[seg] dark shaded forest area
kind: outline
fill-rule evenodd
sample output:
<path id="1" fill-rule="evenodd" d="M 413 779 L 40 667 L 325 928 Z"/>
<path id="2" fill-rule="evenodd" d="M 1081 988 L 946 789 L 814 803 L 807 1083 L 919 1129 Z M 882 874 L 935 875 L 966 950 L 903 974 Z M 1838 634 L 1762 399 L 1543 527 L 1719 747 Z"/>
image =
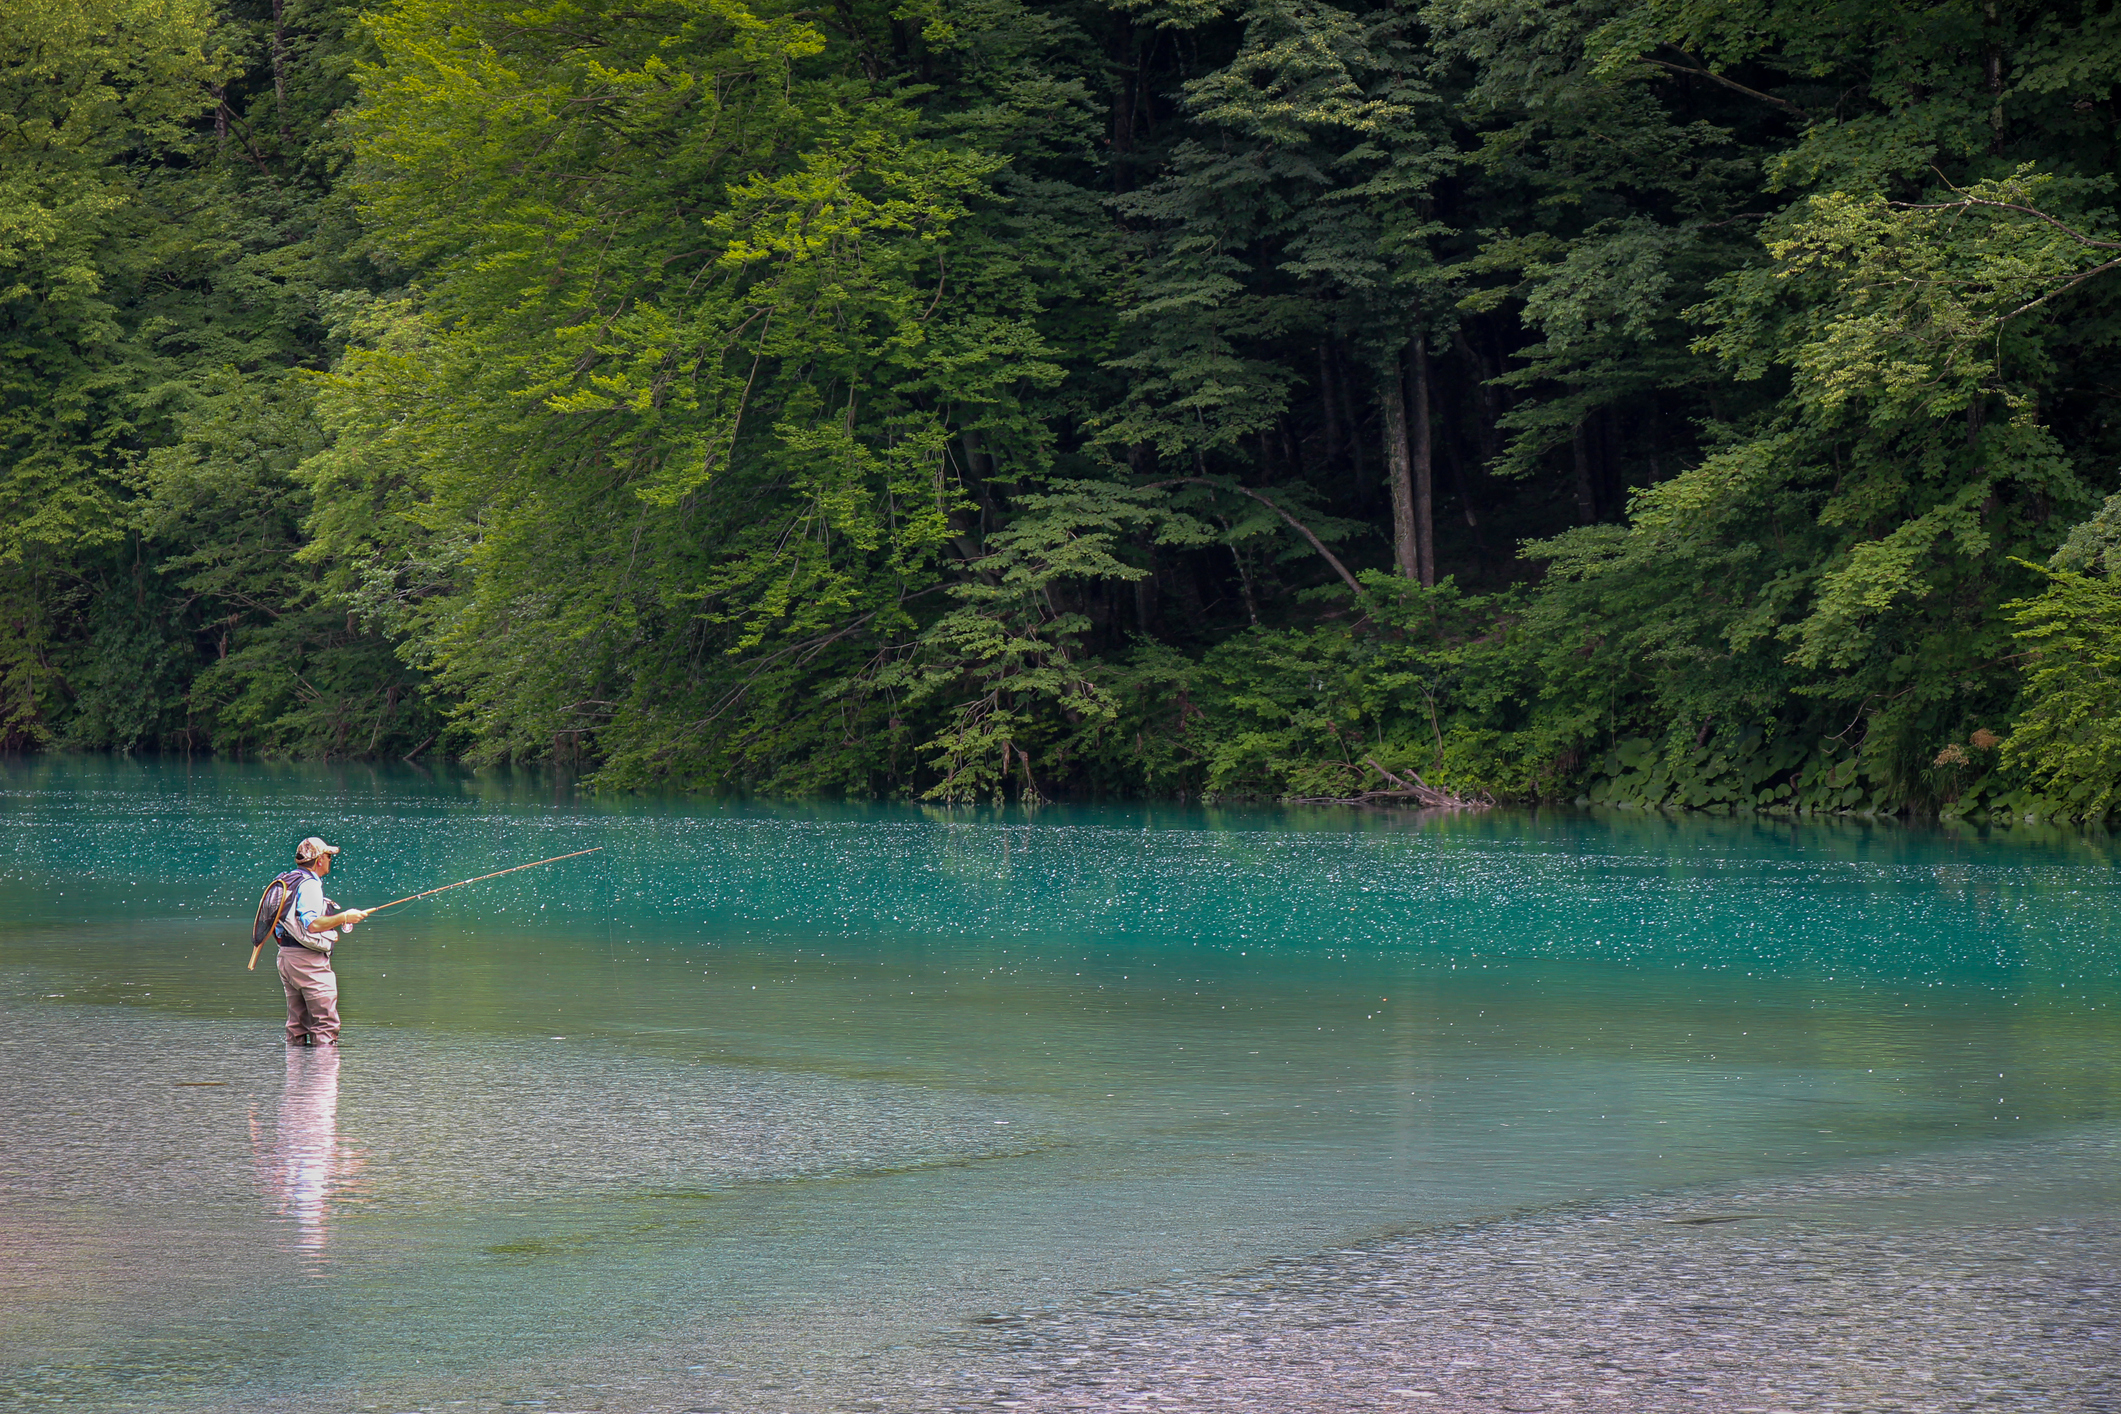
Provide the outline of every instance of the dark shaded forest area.
<path id="1" fill-rule="evenodd" d="M 1132 795 L 1337 798 L 1419 776 L 1462 795 L 1722 809 L 2104 819 L 2121 803 L 2120 225 L 2114 216 L 2121 17 L 2110 4 L 1730 0 L 1258 0 L 841 0 L 815 9 L 727 0 L 398 0 L 62 0 L 0 21 L 0 730 L 8 747 L 553 762 L 602 784 L 955 801 Z"/>

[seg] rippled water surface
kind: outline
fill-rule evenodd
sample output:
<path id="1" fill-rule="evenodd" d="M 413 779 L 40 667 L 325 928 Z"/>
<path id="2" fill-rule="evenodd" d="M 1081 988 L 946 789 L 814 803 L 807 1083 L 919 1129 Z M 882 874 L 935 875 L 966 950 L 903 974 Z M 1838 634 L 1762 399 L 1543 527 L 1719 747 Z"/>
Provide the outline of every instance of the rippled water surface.
<path id="1" fill-rule="evenodd" d="M 2121 914 L 2114 848 L 2103 836 L 1949 833 L 1878 824 L 1501 813 L 1449 818 L 1146 807 L 1010 813 L 589 800 L 526 777 L 59 759 L 0 766 L 0 1407 L 139 1410 L 1229 1408 L 2118 1408 L 2110 1275 L 2121 1263 Z M 340 950 L 342 1052 L 288 1052 L 271 955 L 244 971 L 256 893 L 310 832 L 345 846 L 328 892 L 357 906 L 572 848 L 602 852 L 405 906 L 359 928 Z"/>

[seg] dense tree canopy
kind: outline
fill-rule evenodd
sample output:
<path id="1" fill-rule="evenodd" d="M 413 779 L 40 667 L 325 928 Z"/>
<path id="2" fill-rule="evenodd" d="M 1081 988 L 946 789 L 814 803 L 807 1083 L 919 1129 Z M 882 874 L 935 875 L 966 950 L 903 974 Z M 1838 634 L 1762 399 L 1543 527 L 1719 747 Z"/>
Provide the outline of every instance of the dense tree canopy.
<path id="1" fill-rule="evenodd" d="M 553 761 L 607 784 L 966 800 L 1144 792 L 1270 797 L 1348 795 L 1407 770 L 1465 792 L 1636 805 L 2104 817 L 2121 805 L 2120 223 L 2114 214 L 2121 12 L 2028 0 L 1428 0 L 853 0 L 819 9 L 732 0 L 64 0 L 0 27 L 0 730 L 12 745 Z"/>

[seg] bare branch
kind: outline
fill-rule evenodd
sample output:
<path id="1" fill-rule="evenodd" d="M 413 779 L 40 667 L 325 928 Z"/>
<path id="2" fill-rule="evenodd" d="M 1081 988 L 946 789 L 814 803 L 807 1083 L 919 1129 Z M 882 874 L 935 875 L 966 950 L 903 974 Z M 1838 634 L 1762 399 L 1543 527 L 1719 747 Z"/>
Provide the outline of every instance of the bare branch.
<path id="1" fill-rule="evenodd" d="M 1182 484 L 1198 485 L 1245 495 L 1273 511 L 1302 536 L 1328 563 L 1359 599 L 1363 593 L 1362 586 L 1345 566 L 1306 525 L 1260 491 L 1203 477 L 1184 477 L 1150 484 L 1143 489 L 1155 489 Z"/>
<path id="2" fill-rule="evenodd" d="M 1365 757 L 1365 763 L 1393 785 L 1394 789 L 1363 791 L 1353 795 L 1332 797 L 1287 797 L 1285 804 L 1412 804 L 1429 809 L 1482 809 L 1495 804 L 1491 797 L 1469 797 L 1428 786 L 1417 774 L 1408 771 L 1406 780 L 1385 769 L 1372 757 Z"/>
<path id="3" fill-rule="evenodd" d="M 1978 207 L 2012 211 L 2031 216 L 2054 227 L 2082 245 L 2100 249 L 2121 249 L 2121 241 L 2101 240 L 2087 236 L 2055 218 L 2035 208 L 2018 203 L 2002 202 L 1967 196 L 1960 201 L 1944 203 L 1921 203 L 1890 201 L 1886 204 L 1899 209 L 1934 211 L 1955 211 Z"/>
<path id="4" fill-rule="evenodd" d="M 2021 203 L 1999 201 L 1973 196 L 1953 183 L 1933 166 L 1932 170 L 1945 186 L 1960 196 L 1958 202 L 1924 203 L 1890 201 L 1885 204 L 1898 209 L 1925 211 L 1964 211 L 1975 208 L 2009 211 L 2032 217 L 2060 231 L 2078 244 L 2092 249 L 2121 250 L 2121 241 L 2096 239 L 2087 235 L 2037 208 Z M 2121 257 L 2116 257 L 2081 272 L 2063 284 L 2001 317 L 1999 325 L 2030 311 L 2093 277 L 2121 266 Z"/>
<path id="5" fill-rule="evenodd" d="M 1802 107 L 1787 100 L 1751 88 L 1705 67 L 1678 63 L 1642 55 L 1642 62 L 1677 73 L 1706 79 L 1744 95 L 1770 104 L 1802 117 L 1810 116 Z"/>
<path id="6" fill-rule="evenodd" d="M 2046 293 L 2003 316 L 1999 323 L 2008 321 L 2039 306 L 2095 276 L 2110 270 L 2121 267 L 2121 256 L 2084 271 L 2064 284 Z"/>

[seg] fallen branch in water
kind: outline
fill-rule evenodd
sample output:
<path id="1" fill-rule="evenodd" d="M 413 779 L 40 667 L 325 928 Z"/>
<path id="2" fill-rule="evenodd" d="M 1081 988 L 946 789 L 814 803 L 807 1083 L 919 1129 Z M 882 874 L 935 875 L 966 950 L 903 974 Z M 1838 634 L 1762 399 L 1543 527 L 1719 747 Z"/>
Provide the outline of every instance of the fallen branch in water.
<path id="1" fill-rule="evenodd" d="M 1412 804 L 1423 808 L 1446 809 L 1480 809 L 1492 807 L 1495 803 L 1491 796 L 1469 797 L 1431 787 L 1417 774 L 1409 771 L 1404 778 L 1387 770 L 1372 758 L 1366 757 L 1364 762 L 1392 785 L 1391 789 L 1371 790 L 1348 796 L 1285 798 L 1286 804 Z"/>

